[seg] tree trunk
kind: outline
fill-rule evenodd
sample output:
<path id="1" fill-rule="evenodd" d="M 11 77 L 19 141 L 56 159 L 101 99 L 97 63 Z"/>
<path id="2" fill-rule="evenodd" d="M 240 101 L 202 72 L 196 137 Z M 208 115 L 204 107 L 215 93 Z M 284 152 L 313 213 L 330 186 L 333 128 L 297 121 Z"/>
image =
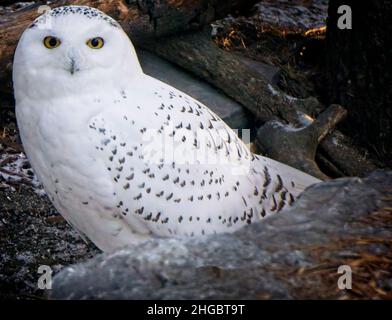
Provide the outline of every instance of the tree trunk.
<path id="1" fill-rule="evenodd" d="M 355 138 L 377 154 L 377 155 L 387 166 L 392 167 L 392 51 L 392 2 L 388 0 L 380 0 L 368 1 L 362 6 L 360 1 L 352 0 L 329 0 L 329 15 L 327 37 L 328 59 L 327 63 L 328 67 L 327 80 L 331 103 L 338 103 L 344 106 L 348 111 L 348 117 L 343 126 L 342 130 Z M 352 30 L 342 30 L 338 28 L 337 23 L 340 15 L 337 8 L 342 5 L 349 5 L 352 10 Z"/>

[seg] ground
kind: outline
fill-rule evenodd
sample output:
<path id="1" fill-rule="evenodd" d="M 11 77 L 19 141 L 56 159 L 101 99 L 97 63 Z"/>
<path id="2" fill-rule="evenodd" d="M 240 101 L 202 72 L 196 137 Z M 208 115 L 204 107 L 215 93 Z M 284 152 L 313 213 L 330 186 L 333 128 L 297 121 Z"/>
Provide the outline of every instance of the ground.
<path id="1" fill-rule="evenodd" d="M 88 259 L 101 252 L 92 244 L 86 244 L 80 237 L 77 232 L 67 224 L 52 206 L 46 196 L 38 195 L 32 187 L 20 184 L 15 191 L 4 187 L 0 191 L 0 245 L 1 249 L 0 260 L 0 298 L 21 298 L 40 299 L 45 297 L 45 291 L 38 289 L 37 282 L 39 277 L 38 268 L 41 264 L 51 266 L 53 271 L 57 272 L 65 266 Z"/>

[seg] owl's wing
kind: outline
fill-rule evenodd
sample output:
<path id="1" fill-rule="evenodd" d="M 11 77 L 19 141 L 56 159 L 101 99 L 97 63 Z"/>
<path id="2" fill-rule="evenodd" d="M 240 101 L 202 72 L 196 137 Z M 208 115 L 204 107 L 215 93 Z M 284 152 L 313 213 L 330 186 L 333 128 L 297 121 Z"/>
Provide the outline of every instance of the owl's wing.
<path id="1" fill-rule="evenodd" d="M 275 182 L 280 183 L 277 174 L 283 167 L 296 181 L 302 179 L 305 186 L 308 182 L 305 174 L 291 168 L 269 159 L 253 155 L 231 129 L 215 114 L 204 105 L 182 92 L 155 79 L 146 76 L 144 80 L 120 91 L 112 102 L 107 102 L 112 106 L 90 120 L 91 132 L 101 144 L 97 152 L 103 160 L 114 185 L 116 201 L 116 207 L 121 217 L 134 231 L 145 234 L 149 232 L 160 236 L 187 235 L 219 232 L 236 229 L 246 222 L 243 216 L 251 212 L 255 219 L 264 210 L 260 204 L 275 188 L 271 189 Z M 273 183 L 267 184 L 264 167 L 270 168 L 270 179 Z M 255 186 L 264 186 L 269 189 L 256 195 Z M 295 188 L 303 188 L 298 183 Z"/>

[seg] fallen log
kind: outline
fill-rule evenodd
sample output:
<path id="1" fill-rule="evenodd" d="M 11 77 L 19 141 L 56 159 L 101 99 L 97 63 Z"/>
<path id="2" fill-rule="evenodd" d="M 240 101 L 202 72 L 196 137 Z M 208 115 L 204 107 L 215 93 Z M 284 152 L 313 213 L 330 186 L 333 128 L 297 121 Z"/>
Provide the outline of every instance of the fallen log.
<path id="1" fill-rule="evenodd" d="M 316 150 L 319 144 L 332 129 L 341 121 L 345 118 L 347 113 L 345 109 L 338 105 L 332 105 L 325 111 L 313 122 L 301 129 L 296 129 L 290 126 L 285 125 L 277 121 L 270 121 L 260 128 L 257 135 L 256 144 L 261 151 L 266 155 L 276 160 L 287 164 L 298 169 L 308 173 L 320 179 L 325 180 L 329 179 L 319 168 L 315 160 L 316 154 Z M 281 152 L 283 148 L 286 152 Z M 279 148 L 275 147 L 279 144 Z"/>

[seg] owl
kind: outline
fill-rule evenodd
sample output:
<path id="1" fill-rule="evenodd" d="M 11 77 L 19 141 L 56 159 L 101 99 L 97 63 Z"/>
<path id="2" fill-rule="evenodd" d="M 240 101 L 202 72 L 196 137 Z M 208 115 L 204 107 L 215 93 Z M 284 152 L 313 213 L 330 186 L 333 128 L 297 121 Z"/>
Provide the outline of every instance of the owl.
<path id="1" fill-rule="evenodd" d="M 13 77 L 17 120 L 23 146 L 32 166 L 54 206 L 70 224 L 104 251 L 111 251 L 124 246 L 135 245 L 150 238 L 200 236 L 233 231 L 277 213 L 294 202 L 295 198 L 308 186 L 320 180 L 269 158 L 251 153 L 234 131 L 206 106 L 184 93 L 143 73 L 131 41 L 117 22 L 97 9 L 83 6 L 66 6 L 53 9 L 36 19 L 24 32 L 17 46 L 13 67 Z"/>

